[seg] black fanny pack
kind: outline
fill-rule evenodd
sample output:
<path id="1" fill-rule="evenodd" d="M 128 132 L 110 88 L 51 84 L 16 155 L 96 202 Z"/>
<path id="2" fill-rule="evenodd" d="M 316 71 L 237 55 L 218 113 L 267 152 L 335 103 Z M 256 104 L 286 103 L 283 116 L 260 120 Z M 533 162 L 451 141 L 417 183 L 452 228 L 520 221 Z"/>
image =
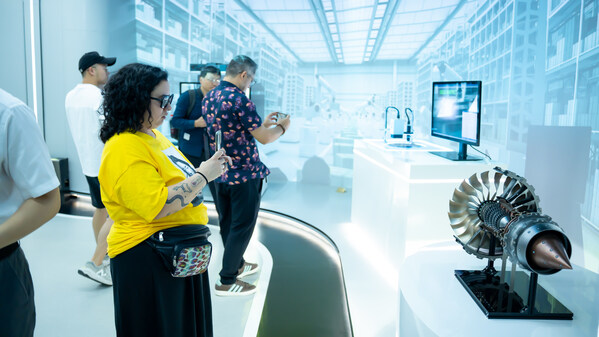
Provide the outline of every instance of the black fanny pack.
<path id="1" fill-rule="evenodd" d="M 212 250 L 212 246 L 207 237 L 211 234 L 209 228 L 205 225 L 182 225 L 156 232 L 145 241 L 156 251 L 163 261 L 167 269 L 173 277 L 187 277 L 203 273 L 207 270 L 210 260 Z"/>

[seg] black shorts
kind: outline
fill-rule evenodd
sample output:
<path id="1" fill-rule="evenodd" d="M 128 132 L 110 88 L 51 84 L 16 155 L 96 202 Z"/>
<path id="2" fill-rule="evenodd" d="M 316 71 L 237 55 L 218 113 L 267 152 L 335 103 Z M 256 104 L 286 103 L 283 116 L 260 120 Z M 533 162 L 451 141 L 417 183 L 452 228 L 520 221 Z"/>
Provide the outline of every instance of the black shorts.
<path id="1" fill-rule="evenodd" d="M 91 200 L 92 205 L 96 208 L 101 209 L 105 208 L 101 198 L 100 185 L 98 177 L 92 177 L 86 176 L 86 179 L 88 183 L 90 192 Z"/>
<path id="2" fill-rule="evenodd" d="M 28 263 L 21 248 L 18 247 L 7 255 L 3 256 L 0 260 L 0 297 L 1 301 L 0 308 L 0 318 L 3 322 L 0 325 L 0 336 L 21 336 L 32 337 L 34 332 L 36 317 L 34 299 L 34 289 Z M 5 248 L 4 253 L 8 252 Z"/>

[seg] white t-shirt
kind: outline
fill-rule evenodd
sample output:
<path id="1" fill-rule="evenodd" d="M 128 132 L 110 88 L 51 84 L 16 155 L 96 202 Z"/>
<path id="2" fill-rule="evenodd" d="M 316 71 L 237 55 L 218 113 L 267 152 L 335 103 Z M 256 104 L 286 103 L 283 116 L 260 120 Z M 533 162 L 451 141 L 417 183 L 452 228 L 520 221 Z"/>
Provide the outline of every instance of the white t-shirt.
<path id="1" fill-rule="evenodd" d="M 0 88 L 0 224 L 6 221 L 20 206 L 26 199 L 39 197 L 55 189 L 59 184 L 48 150 L 34 116 L 33 112 L 21 101 L 4 91 Z"/>
<path id="2" fill-rule="evenodd" d="M 92 177 L 97 177 L 99 172 L 101 157 L 104 145 L 99 138 L 99 131 L 101 126 L 99 110 L 103 99 L 100 89 L 94 85 L 80 83 L 66 95 L 65 104 L 66 116 L 77 151 L 84 175 Z"/>

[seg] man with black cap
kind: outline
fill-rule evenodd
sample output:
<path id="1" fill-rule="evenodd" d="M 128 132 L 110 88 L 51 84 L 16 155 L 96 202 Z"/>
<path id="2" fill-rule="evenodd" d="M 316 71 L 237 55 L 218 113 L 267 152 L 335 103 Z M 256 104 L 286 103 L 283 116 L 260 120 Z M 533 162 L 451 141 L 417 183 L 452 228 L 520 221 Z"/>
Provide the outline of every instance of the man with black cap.
<path id="1" fill-rule="evenodd" d="M 92 259 L 78 270 L 79 274 L 105 285 L 112 285 L 109 264 L 106 239 L 113 222 L 109 217 L 101 198 L 98 176 L 102 153 L 104 144 L 99 140 L 100 120 L 100 109 L 103 100 L 101 90 L 108 80 L 109 72 L 107 67 L 115 64 L 117 58 L 111 57 L 105 57 L 94 51 L 84 54 L 79 61 L 79 71 L 82 76 L 82 82 L 68 93 L 65 100 L 65 106 L 67 119 L 83 171 L 89 186 L 92 204 L 95 209 L 92 221 L 93 229 L 97 244 Z"/>

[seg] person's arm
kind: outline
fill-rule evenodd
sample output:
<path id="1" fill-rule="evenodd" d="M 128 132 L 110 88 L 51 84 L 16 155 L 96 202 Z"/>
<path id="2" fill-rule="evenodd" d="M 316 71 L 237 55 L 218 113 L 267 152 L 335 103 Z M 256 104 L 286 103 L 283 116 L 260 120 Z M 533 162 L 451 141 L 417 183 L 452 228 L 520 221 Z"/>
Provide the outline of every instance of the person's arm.
<path id="1" fill-rule="evenodd" d="M 55 216 L 60 208 L 60 197 L 59 188 L 56 188 L 51 191 L 39 197 L 26 199 L 14 214 L 7 219 L 4 223 L 0 224 L 0 248 L 3 248 L 21 239 L 37 229 Z"/>
<path id="2" fill-rule="evenodd" d="M 181 130 L 187 130 L 195 128 L 195 120 L 187 119 L 185 117 L 190 103 L 190 99 L 189 92 L 185 92 L 178 98 L 176 106 L 175 111 L 172 118 L 170 122 L 171 126 L 177 128 Z"/>
<path id="3" fill-rule="evenodd" d="M 274 122 L 274 116 L 279 112 L 274 112 L 269 114 L 260 127 L 257 128 L 251 131 L 250 132 L 254 138 L 263 144 L 267 144 L 275 141 L 286 132 L 289 127 L 290 123 L 289 115 L 279 121 Z"/>
<path id="4" fill-rule="evenodd" d="M 203 117 L 200 117 L 194 121 L 194 127 L 199 128 L 205 128 L 207 125 Z"/>
<path id="5" fill-rule="evenodd" d="M 225 163 L 232 164 L 230 157 L 226 156 L 223 148 L 214 154 L 210 159 L 201 163 L 200 167 L 196 168 L 196 173 L 177 184 L 168 187 L 168 194 L 166 202 L 162 209 L 154 219 L 158 219 L 172 214 L 184 208 L 201 192 L 203 188 L 208 182 L 213 180 L 223 174 L 226 168 Z"/>

